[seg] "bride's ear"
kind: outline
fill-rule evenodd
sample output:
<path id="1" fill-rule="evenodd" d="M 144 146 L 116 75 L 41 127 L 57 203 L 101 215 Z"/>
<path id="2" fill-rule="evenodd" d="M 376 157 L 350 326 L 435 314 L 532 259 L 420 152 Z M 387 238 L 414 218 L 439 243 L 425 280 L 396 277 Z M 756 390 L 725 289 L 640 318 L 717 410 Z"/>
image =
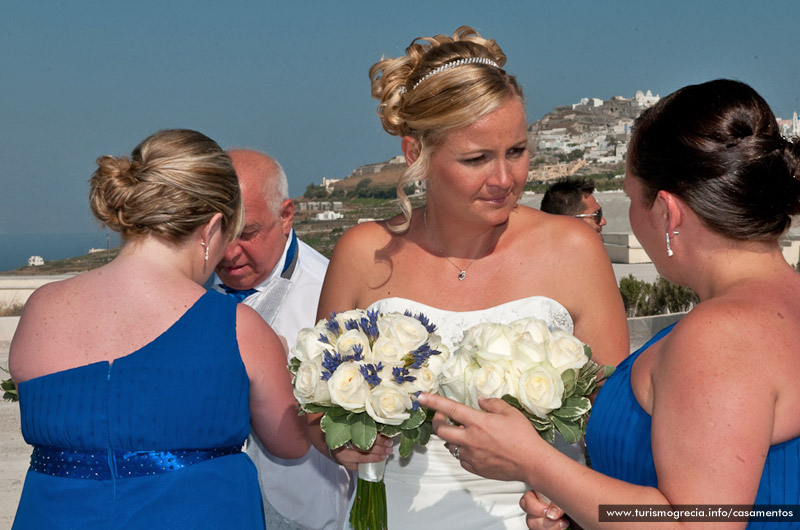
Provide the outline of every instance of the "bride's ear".
<path id="1" fill-rule="evenodd" d="M 419 141 L 411 136 L 404 136 L 401 141 L 401 149 L 404 155 L 407 165 L 412 165 L 419 157 L 421 146 Z"/>

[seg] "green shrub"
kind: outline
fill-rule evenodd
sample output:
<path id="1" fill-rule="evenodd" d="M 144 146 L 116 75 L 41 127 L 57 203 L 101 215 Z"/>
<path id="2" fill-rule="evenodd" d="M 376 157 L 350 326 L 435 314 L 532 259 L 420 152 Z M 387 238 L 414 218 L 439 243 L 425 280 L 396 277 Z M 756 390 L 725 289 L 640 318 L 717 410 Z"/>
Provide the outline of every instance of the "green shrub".
<path id="1" fill-rule="evenodd" d="M 628 317 L 648 316 L 688 311 L 699 302 L 699 297 L 691 289 L 673 284 L 661 277 L 657 279 L 655 283 L 649 283 L 636 279 L 633 274 L 621 279 L 619 286 L 626 312 Z"/>

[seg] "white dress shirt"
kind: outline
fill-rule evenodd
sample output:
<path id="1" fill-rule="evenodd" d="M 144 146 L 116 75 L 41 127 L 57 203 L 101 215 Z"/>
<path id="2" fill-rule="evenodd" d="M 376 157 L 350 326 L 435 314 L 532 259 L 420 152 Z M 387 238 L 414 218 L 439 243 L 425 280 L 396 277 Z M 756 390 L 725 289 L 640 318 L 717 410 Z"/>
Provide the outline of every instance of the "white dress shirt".
<path id="1" fill-rule="evenodd" d="M 317 451 L 313 446 L 302 459 L 284 460 L 268 453 L 251 433 L 246 450 L 257 466 L 263 499 L 295 527 L 311 530 L 337 530 L 343 528 L 348 511 L 351 489 L 354 479 L 348 471 Z M 295 345 L 299 329 L 315 326 L 318 300 L 329 260 L 298 238 L 297 263 L 288 279 L 281 276 L 294 233 L 288 239 L 281 258 L 269 276 L 255 288 L 258 292 L 247 297 L 243 302 L 257 310 L 277 333 L 286 339 L 290 349 Z M 267 528 L 292 528 L 284 522 L 267 519 Z M 220 279 L 215 275 L 212 283 L 216 290 L 223 292 Z"/>

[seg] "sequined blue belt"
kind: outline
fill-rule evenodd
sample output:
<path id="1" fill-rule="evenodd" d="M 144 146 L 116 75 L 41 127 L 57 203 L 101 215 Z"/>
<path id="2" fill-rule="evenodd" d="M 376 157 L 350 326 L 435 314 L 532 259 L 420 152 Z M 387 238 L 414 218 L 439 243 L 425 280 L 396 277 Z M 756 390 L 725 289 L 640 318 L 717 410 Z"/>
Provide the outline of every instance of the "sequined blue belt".
<path id="1" fill-rule="evenodd" d="M 198 450 L 146 451 L 126 451 L 114 450 L 82 451 L 43 446 L 34 446 L 31 459 L 30 470 L 49 475 L 68 478 L 107 480 L 113 478 L 132 478 L 171 472 L 216 458 L 241 452 L 242 445 L 228 447 Z"/>

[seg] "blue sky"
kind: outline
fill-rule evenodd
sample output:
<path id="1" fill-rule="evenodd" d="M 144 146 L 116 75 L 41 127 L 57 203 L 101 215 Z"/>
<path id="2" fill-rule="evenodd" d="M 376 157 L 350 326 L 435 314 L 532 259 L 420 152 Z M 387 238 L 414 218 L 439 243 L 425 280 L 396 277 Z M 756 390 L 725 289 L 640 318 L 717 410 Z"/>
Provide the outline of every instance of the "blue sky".
<path id="1" fill-rule="evenodd" d="M 180 127 L 199 129 L 226 147 L 250 147 L 268 151 L 286 167 L 293 197 L 323 177 L 343 178 L 361 164 L 385 160 L 399 153 L 399 141 L 382 131 L 369 92 L 368 68 L 383 55 L 396 56 L 417 36 L 446 33 L 465 23 L 497 40 L 508 56 L 507 70 L 516 75 L 526 91 L 528 119 L 533 122 L 556 106 L 576 102 L 582 97 L 632 96 L 639 89 L 664 95 L 684 85 L 727 76 L 751 83 L 784 119 L 800 108 L 800 61 L 797 56 L 800 3 L 793 0 L 756 2 L 749 1 L 513 1 L 255 1 L 56 1 L 4 0 L 0 28 L 0 234 L 93 232 L 96 228 L 87 205 L 88 180 L 100 154 L 127 154 L 137 142 L 158 129 Z"/>

